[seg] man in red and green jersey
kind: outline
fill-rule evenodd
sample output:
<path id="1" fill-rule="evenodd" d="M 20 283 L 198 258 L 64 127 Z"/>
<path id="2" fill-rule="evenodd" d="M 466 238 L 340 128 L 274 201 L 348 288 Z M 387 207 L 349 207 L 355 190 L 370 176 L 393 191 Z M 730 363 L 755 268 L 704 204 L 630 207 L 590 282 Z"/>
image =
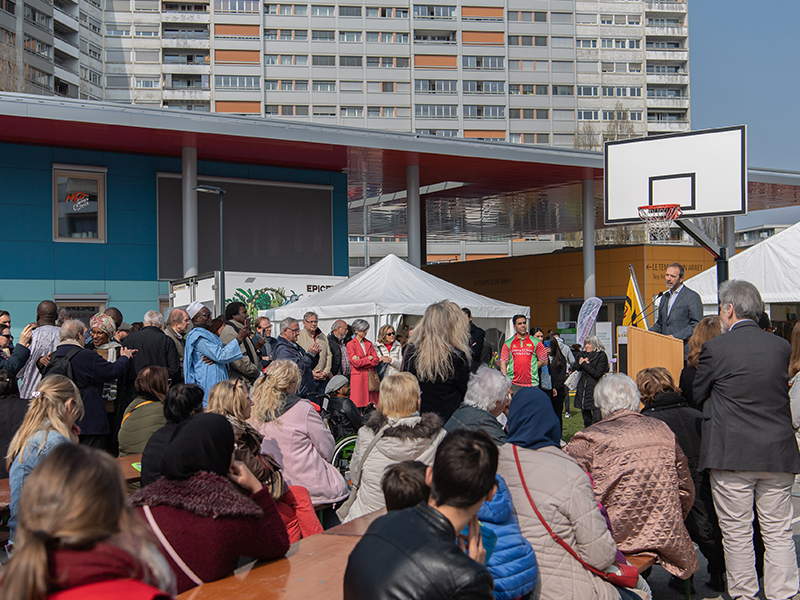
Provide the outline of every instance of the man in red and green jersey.
<path id="1" fill-rule="evenodd" d="M 548 363 L 547 350 L 543 343 L 528 334 L 527 318 L 523 315 L 516 315 L 511 319 L 516 332 L 513 337 L 505 342 L 501 348 L 500 363 L 501 372 L 505 372 L 512 380 L 512 388 L 514 392 L 523 387 L 535 387 L 539 385 L 538 369 Z"/>

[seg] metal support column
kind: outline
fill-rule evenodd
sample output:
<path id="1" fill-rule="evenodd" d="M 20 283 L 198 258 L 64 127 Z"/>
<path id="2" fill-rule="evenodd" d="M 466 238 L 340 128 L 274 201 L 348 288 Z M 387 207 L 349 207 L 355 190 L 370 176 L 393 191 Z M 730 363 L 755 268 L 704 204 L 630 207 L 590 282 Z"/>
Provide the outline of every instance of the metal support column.
<path id="1" fill-rule="evenodd" d="M 183 244 L 183 277 L 197 276 L 198 271 L 198 201 L 196 188 L 197 184 L 197 150 L 193 147 L 183 147 L 182 152 L 182 222 Z"/>
<path id="2" fill-rule="evenodd" d="M 722 243 L 728 248 L 728 254 L 727 258 L 729 259 L 735 256 L 735 216 L 727 216 L 723 218 L 723 239 Z"/>
<path id="3" fill-rule="evenodd" d="M 591 297 L 596 296 L 595 240 L 594 183 L 593 179 L 584 179 L 582 182 L 582 206 L 583 228 L 583 260 L 584 282 L 584 299 Z"/>
<path id="4" fill-rule="evenodd" d="M 407 228 L 408 262 L 412 265 L 418 267 L 422 267 L 422 248 L 421 237 L 422 239 L 421 210 L 419 188 L 419 165 L 407 165 L 406 170 L 407 206 Z"/>

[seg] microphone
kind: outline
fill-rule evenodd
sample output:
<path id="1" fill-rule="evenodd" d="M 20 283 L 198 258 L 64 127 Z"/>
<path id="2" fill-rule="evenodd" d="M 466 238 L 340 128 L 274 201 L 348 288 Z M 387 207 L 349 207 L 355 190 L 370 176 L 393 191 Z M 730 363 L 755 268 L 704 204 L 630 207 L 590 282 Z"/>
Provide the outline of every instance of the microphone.
<path id="1" fill-rule="evenodd" d="M 645 316 L 652 317 L 657 311 L 659 307 L 655 307 L 651 314 L 647 315 L 647 311 L 654 306 L 656 302 L 665 294 L 666 290 L 658 293 L 651 303 L 642 311 L 637 319 L 633 320 L 631 326 L 636 326 L 644 320 Z"/>

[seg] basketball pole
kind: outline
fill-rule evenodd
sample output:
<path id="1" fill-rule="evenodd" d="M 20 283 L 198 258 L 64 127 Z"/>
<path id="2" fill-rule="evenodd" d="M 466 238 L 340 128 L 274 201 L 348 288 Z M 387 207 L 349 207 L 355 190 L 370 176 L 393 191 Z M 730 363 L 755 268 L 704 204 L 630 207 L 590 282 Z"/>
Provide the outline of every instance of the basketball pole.
<path id="1" fill-rule="evenodd" d="M 715 260 L 717 268 L 717 286 L 729 279 L 728 252 L 728 247 L 724 245 L 719 246 L 712 240 L 701 230 L 688 220 L 679 219 L 674 222 L 701 246 L 711 253 Z"/>

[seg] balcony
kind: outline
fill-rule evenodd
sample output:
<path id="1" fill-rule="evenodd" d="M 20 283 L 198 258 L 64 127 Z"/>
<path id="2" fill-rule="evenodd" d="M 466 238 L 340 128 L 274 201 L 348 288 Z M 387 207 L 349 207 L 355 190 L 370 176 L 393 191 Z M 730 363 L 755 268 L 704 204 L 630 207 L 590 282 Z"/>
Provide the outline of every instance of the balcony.
<path id="1" fill-rule="evenodd" d="M 678 121 L 652 121 L 648 120 L 647 125 L 647 131 L 650 132 L 663 133 L 689 131 L 690 129 L 690 121 L 687 119 L 683 119 Z"/>
<path id="2" fill-rule="evenodd" d="M 646 36 L 656 36 L 679 37 L 688 37 L 688 26 L 654 26 L 648 25 L 645 29 Z"/>
<path id="3" fill-rule="evenodd" d="M 177 11 L 173 12 L 165 12 L 161 13 L 161 23 L 197 23 L 208 24 L 210 19 L 208 12 L 182 12 Z"/>
<path id="4" fill-rule="evenodd" d="M 688 6 L 686 2 L 645 2 L 645 12 L 655 12 L 679 14 L 684 14 L 688 12 Z"/>
<path id="5" fill-rule="evenodd" d="M 55 78 L 62 80 L 76 86 L 80 86 L 80 80 L 77 71 L 64 65 L 55 64 L 54 67 L 54 74 Z"/>
<path id="6" fill-rule="evenodd" d="M 647 81 L 648 85 L 653 84 L 670 84 L 689 85 L 689 77 L 688 73 L 664 74 L 653 74 L 647 73 Z"/>
<path id="7" fill-rule="evenodd" d="M 210 101 L 211 97 L 209 88 L 176 88 L 164 88 L 161 94 L 164 101 L 173 100 Z"/>
<path id="8" fill-rule="evenodd" d="M 162 62 L 161 68 L 163 73 L 180 74 L 210 74 L 210 63 L 200 63 Z"/>
<path id="9" fill-rule="evenodd" d="M 682 48 L 678 49 L 646 49 L 646 59 L 649 61 L 680 61 L 682 62 L 688 60 L 688 49 Z"/>
<path id="10" fill-rule="evenodd" d="M 687 97 L 647 97 L 647 108 L 672 109 L 688 109 L 690 105 L 689 98 Z"/>
<path id="11" fill-rule="evenodd" d="M 77 32 L 79 31 L 79 25 L 78 18 L 62 10 L 58 7 L 54 7 L 53 16 L 56 23 L 58 23 L 72 31 Z"/>
<path id="12" fill-rule="evenodd" d="M 210 43 L 208 37 L 202 38 L 170 37 L 163 37 L 161 41 L 163 49 L 210 49 Z"/>
<path id="13" fill-rule="evenodd" d="M 60 36 L 56 35 L 54 37 L 54 48 L 57 52 L 61 52 L 64 54 L 76 59 L 79 59 L 80 55 L 78 47 L 74 45 L 67 40 L 62 39 Z"/>

